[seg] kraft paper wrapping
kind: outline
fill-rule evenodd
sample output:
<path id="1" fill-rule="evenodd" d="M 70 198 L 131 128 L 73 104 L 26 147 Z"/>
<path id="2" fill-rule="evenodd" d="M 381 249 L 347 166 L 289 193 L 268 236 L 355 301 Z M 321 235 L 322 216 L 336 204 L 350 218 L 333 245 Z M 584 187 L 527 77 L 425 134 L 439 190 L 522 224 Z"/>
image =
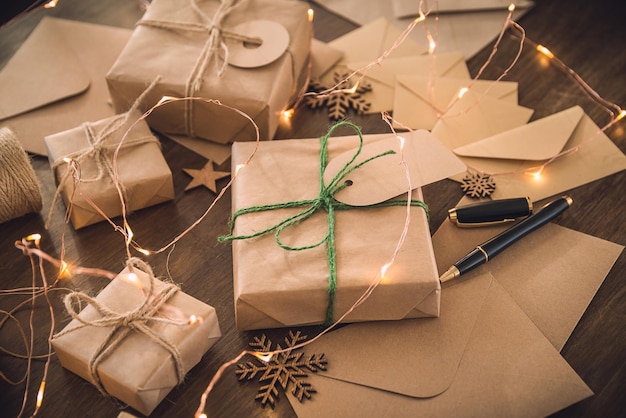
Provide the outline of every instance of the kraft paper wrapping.
<path id="1" fill-rule="evenodd" d="M 148 416 L 178 383 L 172 356 L 167 350 L 142 333 L 132 330 L 121 341 L 98 365 L 97 373 L 106 392 Z M 197 364 L 212 345 L 222 336 L 215 309 L 179 290 L 165 302 L 168 308 L 166 312 L 178 311 L 178 316 L 185 317 L 195 315 L 203 319 L 191 325 L 182 325 L 153 321 L 146 322 L 150 329 L 175 347 L 182 361 L 184 375 Z M 90 382 L 89 364 L 101 345 L 114 331 L 114 327 L 82 326 L 78 320 L 74 319 L 51 341 L 62 366 Z M 135 309 L 143 303 L 146 297 L 137 285 L 124 281 L 121 277 L 129 272 L 128 267 L 100 292 L 95 300 L 116 313 L 125 313 Z M 79 317 L 85 321 L 99 320 L 101 316 L 91 304 L 80 312 Z M 149 282 L 149 275 L 135 268 L 135 272 L 146 290 Z M 153 291 L 157 292 L 165 286 L 164 282 L 155 279 Z"/>
<path id="2" fill-rule="evenodd" d="M 281 24 L 289 34 L 289 47 L 279 58 L 269 64 L 254 68 L 240 68 L 228 64 L 220 77 L 213 59 L 205 70 L 200 90 L 193 92 L 193 96 L 219 100 L 222 104 L 239 109 L 254 119 L 260 130 L 261 139 L 271 139 L 278 126 L 280 114 L 299 90 L 304 80 L 300 76 L 308 61 L 312 36 L 312 26 L 307 17 L 308 4 L 296 1 L 255 0 L 241 3 L 224 18 L 221 27 L 231 28 L 243 23 L 258 20 L 267 20 Z M 181 29 L 169 29 L 149 26 L 141 21 L 174 22 L 202 26 L 206 25 L 199 14 L 191 7 L 191 0 L 155 0 L 137 26 L 125 48 L 106 77 L 115 110 L 125 112 L 150 82 L 160 75 L 163 81 L 148 95 L 145 103 L 149 106 L 156 104 L 163 96 L 188 97 L 188 83 L 208 37 L 207 33 Z M 256 136 L 253 127 L 247 119 L 226 108 L 201 101 L 181 101 L 160 106 L 148 119 L 150 126 L 159 132 L 197 137 L 225 144 L 233 141 L 254 140 Z M 208 18 L 213 17 L 220 2 L 207 0 L 195 2 Z M 187 105 L 191 106 L 190 116 L 184 111 Z"/>
<path id="3" fill-rule="evenodd" d="M 102 166 L 102 162 L 111 165 L 115 150 L 125 133 L 140 115 L 133 113 L 115 132 L 103 140 L 100 152 L 96 152 L 90 144 L 84 125 L 69 130 L 45 137 L 49 160 L 55 175 L 55 179 L 61 190 L 61 195 L 67 207 L 72 202 L 72 210 L 70 218 L 74 228 L 78 229 L 105 220 L 87 201 L 80 193 L 87 196 L 110 218 L 123 214 L 119 195 L 110 173 Z M 145 121 L 141 121 L 134 126 L 125 139 L 117 158 L 119 180 L 125 191 L 127 212 L 131 212 L 173 199 L 174 191 L 171 171 L 163 156 L 158 139 L 153 135 Z M 80 168 L 79 192 L 73 193 L 74 185 L 71 177 L 64 181 L 68 168 L 62 159 L 68 156 L 78 161 Z M 96 136 L 101 133 L 117 119 L 123 118 L 124 114 L 91 123 L 91 130 Z"/>
<path id="4" fill-rule="evenodd" d="M 234 292 L 237 327 L 241 330 L 324 323 L 329 298 L 328 291 L 329 270 L 325 246 L 301 251 L 287 251 L 277 246 L 272 232 L 255 238 L 232 241 L 234 268 Z M 403 247 L 381 283 L 366 301 L 348 316 L 344 322 L 351 322 L 439 316 L 440 288 L 425 210 L 413 206 L 410 211 L 410 228 Z M 393 252 L 404 226 L 406 206 L 380 208 L 359 208 L 335 211 L 335 240 L 337 260 L 337 284 L 334 313 L 335 320 L 348 310 L 376 277 Z M 252 161 L 239 174 L 233 185 L 233 211 L 255 205 L 262 205 L 314 198 L 320 193 L 320 139 L 300 139 L 262 142 Z M 328 215 L 322 209 L 312 217 L 283 232 L 280 239 L 286 244 L 295 246 L 315 243 L 321 240 L 328 230 Z M 242 235 L 262 230 L 298 212 L 303 208 L 248 213 L 237 218 L 233 235 Z M 331 166 L 333 157 L 357 147 L 358 136 L 330 138 L 328 150 Z M 243 142 L 233 144 L 232 164 L 234 168 L 246 160 L 255 148 L 255 143 Z M 414 189 L 413 199 L 422 199 L 421 189 Z"/>

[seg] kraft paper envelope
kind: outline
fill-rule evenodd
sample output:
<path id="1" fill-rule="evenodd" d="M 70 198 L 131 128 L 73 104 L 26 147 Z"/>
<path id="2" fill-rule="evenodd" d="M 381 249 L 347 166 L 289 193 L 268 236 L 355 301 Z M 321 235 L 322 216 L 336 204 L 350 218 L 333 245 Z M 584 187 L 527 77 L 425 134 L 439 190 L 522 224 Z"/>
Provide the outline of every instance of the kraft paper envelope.
<path id="1" fill-rule="evenodd" d="M 438 0 L 432 8 L 434 12 L 440 13 L 463 12 L 473 11 L 471 12 L 490 10 L 507 10 L 511 2 L 508 0 Z M 400 18 L 418 15 L 420 3 L 413 0 L 392 0 L 392 3 L 395 16 Z M 520 0 L 515 2 L 515 8 L 528 8 L 534 5 L 533 1 Z"/>
<path id="2" fill-rule="evenodd" d="M 418 321 L 409 320 L 388 324 L 383 322 L 350 325 L 333 332 L 304 348 L 311 353 L 324 353 L 329 360 L 328 371 L 309 375 L 307 379 L 316 390 L 313 400 L 301 403 L 287 396 L 299 418 L 335 416 L 349 417 L 440 417 L 499 416 L 514 417 L 545 416 L 592 395 L 591 391 L 540 332 L 498 282 L 486 273 L 442 289 L 442 315 L 439 319 Z"/>
<path id="3" fill-rule="evenodd" d="M 374 113 L 393 110 L 396 79 L 396 75 L 409 74 L 427 77 L 449 77 L 470 80 L 470 75 L 463 55 L 459 52 L 451 52 L 428 55 L 394 58 L 388 58 L 383 61 L 380 66 L 373 66 L 360 73 L 366 75 L 365 80 L 371 84 L 372 90 L 363 96 L 372 104 L 367 113 Z M 346 66 L 354 71 L 360 71 L 370 63 L 366 62 L 346 62 Z"/>
<path id="4" fill-rule="evenodd" d="M 441 315 L 438 319 L 348 325 L 305 347 L 307 353 L 324 352 L 332 362 L 325 373 L 307 377 L 317 391 L 314 401 L 300 404 L 288 397 L 299 417 L 327 416 L 360 417 L 399 416 L 545 416 L 593 394 L 558 353 L 606 275 L 622 250 L 622 246 L 555 225 L 549 224 L 512 246 L 489 263 L 442 287 Z M 477 244 L 499 232 L 498 228 L 459 229 L 446 221 L 432 239 L 440 271 L 445 269 Z"/>
<path id="5" fill-rule="evenodd" d="M 494 258 L 476 272 L 469 273 L 468 280 L 482 270 L 489 271 L 515 300 L 556 349 L 561 350 L 601 284 L 622 251 L 623 246 L 550 223 L 535 231 Z M 510 227 L 511 224 L 478 228 L 459 228 L 446 220 L 433 236 L 433 245 L 440 274 L 476 246 Z M 473 203 L 467 198 L 458 205 Z"/>
<path id="6" fill-rule="evenodd" d="M 452 150 L 462 146 L 520 126 L 526 124 L 532 115 L 534 110 L 487 96 L 480 96 L 469 90 L 462 98 L 457 101 L 434 125 L 432 132 L 445 146 Z"/>
<path id="7" fill-rule="evenodd" d="M 374 61 L 389 49 L 390 49 L 400 36 L 402 31 L 393 25 L 389 20 L 384 17 L 380 17 L 330 42 L 328 45 L 343 52 L 344 56 L 340 63 L 358 61 Z M 416 41 L 411 39 L 406 39 L 391 53 L 390 57 L 395 58 L 399 57 L 420 55 L 426 53 L 427 49 Z"/>
<path id="8" fill-rule="evenodd" d="M 73 128 L 86 121 L 98 120 L 114 115 L 109 99 L 105 76 L 130 36 L 131 30 L 74 21 L 45 17 L 35 29 L 17 52 L 0 72 L 0 91 L 11 93 L 0 95 L 0 123 L 9 126 L 21 140 L 26 151 L 42 155 L 47 155 L 43 137 Z"/>
<path id="9" fill-rule="evenodd" d="M 313 38 L 311 45 L 311 55 L 312 61 L 310 78 L 314 79 L 318 78 L 341 60 L 344 56 L 344 52 L 328 44 Z"/>
<path id="10" fill-rule="evenodd" d="M 438 119 L 438 115 L 443 114 L 464 87 L 470 86 L 470 90 L 480 95 L 486 94 L 497 99 L 505 100 L 516 105 L 518 98 L 517 91 L 518 83 L 514 82 L 482 80 L 471 80 L 442 77 L 429 77 L 410 75 L 397 75 L 396 80 L 394 102 L 393 107 L 395 120 L 412 129 L 426 129 L 431 130 Z"/>
<path id="11" fill-rule="evenodd" d="M 583 111 L 578 105 L 568 109 L 519 127 L 454 149 L 455 153 L 462 158 L 469 167 L 488 173 L 511 173 L 495 177 L 497 187 L 492 198 L 504 198 L 525 195 L 534 200 L 540 200 L 626 169 L 626 157 L 620 150 Z M 539 180 L 524 172 L 533 168 L 541 167 L 543 163 L 563 152 L 579 146 L 578 150 L 568 155 L 559 157 L 544 167 Z"/>
<path id="12" fill-rule="evenodd" d="M 409 38 L 425 45 L 429 44 L 425 35 L 424 24 L 436 36 L 437 50 L 443 52 L 461 50 L 466 57 L 471 57 L 496 38 L 506 19 L 508 11 L 502 10 L 478 11 L 470 13 L 442 13 L 438 14 L 433 10 L 425 22 L 419 24 L 409 33 Z M 317 0 L 316 3 L 360 25 L 365 25 L 384 16 L 389 21 L 400 31 L 405 30 L 415 17 L 398 19 L 394 14 L 393 8 L 389 1 L 371 0 Z M 517 7 L 513 14 L 513 19 L 517 21 L 529 10 Z M 414 2 L 415 6 L 419 4 L 418 0 Z M 435 5 L 434 1 L 430 3 L 431 7 Z"/>

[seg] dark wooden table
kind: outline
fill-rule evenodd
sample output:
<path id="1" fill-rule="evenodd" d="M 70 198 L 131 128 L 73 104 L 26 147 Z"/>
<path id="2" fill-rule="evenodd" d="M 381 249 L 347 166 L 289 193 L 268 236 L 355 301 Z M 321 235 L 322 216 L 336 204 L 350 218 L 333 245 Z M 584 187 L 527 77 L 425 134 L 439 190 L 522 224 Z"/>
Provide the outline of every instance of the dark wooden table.
<path id="1" fill-rule="evenodd" d="M 169 253 L 169 274 L 190 294 L 216 308 L 224 336 L 191 372 L 182 386 L 175 388 L 152 415 L 191 417 L 198 406 L 200 395 L 220 365 L 237 355 L 258 332 L 237 332 L 234 327 L 231 246 L 217 243 L 216 236 L 225 233 L 230 211 L 230 196 L 228 192 L 209 217 Z M 620 1 L 557 0 L 536 0 L 536 6 L 519 21 L 530 38 L 547 46 L 602 96 L 612 102 L 626 106 L 626 27 L 623 23 L 624 7 Z M 626 253 L 622 253 L 562 351 L 565 358 L 596 395 L 555 414 L 560 417 L 586 416 L 595 417 L 623 416 L 626 406 L 626 284 Z M 183 191 L 190 179 L 181 168 L 203 166 L 203 158 L 166 139 L 162 139 L 163 152 L 173 172 L 176 198 L 173 202 L 140 211 L 130 218 L 136 236 L 153 248 L 160 247 L 198 218 L 216 196 L 205 188 Z M 42 248 L 54 256 L 60 256 L 63 206 L 59 201 L 50 230 L 44 230 L 44 221 L 52 201 L 54 182 L 47 159 L 34 156 L 32 162 L 42 187 L 44 207 L 41 212 L 0 224 L 0 277 L 2 290 L 30 286 L 32 278 L 29 260 L 14 247 L 14 241 L 34 232 L 42 233 Z M 527 48 L 507 79 L 519 82 L 519 103 L 535 109 L 535 119 L 578 104 L 601 126 L 609 120 L 563 72 L 542 62 L 536 53 Z M 620 244 L 626 245 L 626 224 L 624 220 L 626 172 L 569 191 L 577 203 L 555 223 Z M 0 30 L 0 67 L 10 58 L 43 15 L 47 15 L 131 28 L 142 13 L 137 2 L 130 0 L 61 0 L 57 9 L 29 15 Z M 87 416 L 114 417 L 120 412 L 120 405 L 103 397 L 88 383 L 62 368 L 54 359 L 50 365 L 45 401 L 39 415 L 49 417 Z M 105 222 L 76 232 L 70 227 L 65 236 L 66 258 L 81 265 L 119 271 L 125 258 L 123 238 Z M 240 384 L 231 368 L 225 374 L 209 397 L 206 411 L 210 417 L 295 417 L 283 394 L 275 409 L 262 408 L 253 400 L 258 388 L 257 383 Z M 447 209 L 457 202 L 462 194 L 456 183 L 445 180 L 425 188 L 425 198 L 432 211 L 432 232 L 444 221 Z M 276 138 L 321 136 L 330 124 L 324 113 L 302 109 L 296 113 L 290 128 L 281 127 Z M 316 37 L 327 42 L 357 26 L 314 5 Z M 0 416 L 16 416 L 21 406 L 25 385 L 11 386 L 0 379 Z M 46 304 L 40 301 L 35 312 L 35 352 L 45 353 L 49 322 Z M 515 40 L 507 36 L 499 55 L 485 73 L 487 79 L 497 77 L 509 62 Z M 25 372 L 24 361 L 0 353 L 0 371 L 14 379 Z M 9 321 L 0 331 L 0 346 L 21 350 L 17 330 Z M 32 364 L 32 379 L 26 411 L 30 414 L 45 362 L 38 360 Z M 386 127 L 377 115 L 352 118 L 368 133 L 386 132 Z M 626 122 L 621 122 L 607 132 L 622 151 L 626 151 Z M 106 285 L 106 280 L 75 278 L 73 285 L 94 293 Z M 491 51 L 488 47 L 467 61 L 471 72 L 476 73 Z M 53 294 L 58 330 L 68 321 L 58 294 Z M 167 253 L 149 260 L 159 276 L 166 274 Z M 9 309 L 22 299 L 17 296 L 1 296 L 0 309 Z M 275 341 L 281 341 L 286 330 L 267 330 L 266 334 Z M 27 327 L 28 308 L 18 314 Z M 311 336 L 320 330 L 316 327 L 302 329 Z"/>

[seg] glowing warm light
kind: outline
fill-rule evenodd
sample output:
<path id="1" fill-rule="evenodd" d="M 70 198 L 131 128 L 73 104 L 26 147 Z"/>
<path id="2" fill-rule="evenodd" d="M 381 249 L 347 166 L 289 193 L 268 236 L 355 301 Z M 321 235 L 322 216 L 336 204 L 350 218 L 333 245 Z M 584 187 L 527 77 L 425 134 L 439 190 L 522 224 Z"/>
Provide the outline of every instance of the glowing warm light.
<path id="1" fill-rule="evenodd" d="M 64 162 L 68 164 L 72 163 L 73 160 L 72 159 L 68 157 L 64 157 L 63 160 Z"/>
<path id="2" fill-rule="evenodd" d="M 288 121 L 291 119 L 295 111 L 293 108 L 291 109 L 284 110 L 281 112 L 281 116 L 283 120 L 283 121 L 287 122 Z"/>
<path id="3" fill-rule="evenodd" d="M 149 255 L 152 253 L 149 250 L 141 248 L 137 248 L 137 251 L 145 255 Z"/>
<path id="4" fill-rule="evenodd" d="M 208 418 L 206 414 L 205 413 L 200 413 L 202 414 L 198 415 L 198 418 Z"/>
<path id="5" fill-rule="evenodd" d="M 508 7 L 508 11 L 511 12 L 513 12 L 514 11 L 516 7 L 515 4 L 511 3 Z"/>
<path id="6" fill-rule="evenodd" d="M 314 15 L 314 10 L 310 8 L 309 8 L 307 12 L 308 17 L 308 21 L 311 22 L 313 21 Z"/>
<path id="7" fill-rule="evenodd" d="M 359 85 L 359 81 L 357 81 L 351 88 L 347 89 L 343 89 L 342 91 L 348 94 L 354 94 L 357 90 Z"/>
<path id="8" fill-rule="evenodd" d="M 542 177 L 543 166 L 536 171 L 532 172 L 526 172 L 526 174 L 533 177 L 535 181 L 539 181 L 543 178 Z"/>
<path id="9" fill-rule="evenodd" d="M 436 44 L 432 36 L 429 31 L 429 33 L 427 33 L 428 44 L 429 44 L 428 50 L 429 54 L 433 54 L 436 48 Z"/>
<path id="10" fill-rule="evenodd" d="M 131 229 L 128 223 L 124 222 L 125 228 L 127 232 L 127 243 L 128 245 L 132 241 L 134 234 Z"/>
<path id="11" fill-rule="evenodd" d="M 397 137 L 399 141 L 400 145 L 400 148 L 403 149 L 406 141 L 404 137 L 398 135 Z"/>
<path id="12" fill-rule="evenodd" d="M 387 262 L 389 263 L 387 263 L 381 267 L 381 277 L 384 278 L 389 267 L 391 267 L 391 263 Z"/>
<path id="13" fill-rule="evenodd" d="M 41 239 L 41 235 L 37 233 L 33 234 L 32 234 L 26 237 L 26 240 L 31 241 L 37 242 L 38 244 Z"/>
<path id="14" fill-rule="evenodd" d="M 536 49 L 536 50 L 549 58 L 554 58 L 554 54 L 547 48 L 544 46 L 540 44 L 537 44 Z"/>
<path id="15" fill-rule="evenodd" d="M 417 23 L 424 21 L 426 18 L 426 17 L 422 11 L 420 9 L 419 16 L 416 18 L 415 18 L 414 22 Z"/>
<path id="16" fill-rule="evenodd" d="M 43 6 L 45 7 L 43 8 L 53 8 L 57 6 L 58 0 L 51 0 Z"/>
<path id="17" fill-rule="evenodd" d="M 162 97 L 157 104 L 157 106 L 170 101 L 175 100 L 175 97 L 169 96 L 162 96 Z"/>
<path id="18" fill-rule="evenodd" d="M 618 121 L 625 117 L 626 115 L 626 110 L 621 110 L 621 112 L 616 116 L 615 120 Z"/>
<path id="19" fill-rule="evenodd" d="M 458 97 L 460 99 L 467 93 L 469 89 L 466 87 L 464 87 L 459 90 Z"/>
<path id="20" fill-rule="evenodd" d="M 193 325 L 197 323 L 202 321 L 202 318 L 198 317 L 195 315 L 190 315 L 188 322 L 189 325 Z"/>
<path id="21" fill-rule="evenodd" d="M 46 382 L 45 380 L 42 380 L 39 390 L 37 394 L 36 401 L 36 407 L 39 408 L 41 407 L 43 400 L 44 393 Z"/>
<path id="22" fill-rule="evenodd" d="M 271 360 L 272 356 L 271 354 L 255 353 L 254 352 L 255 357 L 256 357 L 262 361 L 267 363 L 268 362 Z"/>
<path id="23" fill-rule="evenodd" d="M 246 164 L 238 164 L 235 169 L 235 175 L 237 175 L 241 169 L 245 168 L 246 166 Z"/>
<path id="24" fill-rule="evenodd" d="M 59 269 L 58 277 L 61 278 L 67 278 L 71 276 L 71 273 L 69 265 L 65 262 L 66 261 L 61 260 L 61 265 Z"/>

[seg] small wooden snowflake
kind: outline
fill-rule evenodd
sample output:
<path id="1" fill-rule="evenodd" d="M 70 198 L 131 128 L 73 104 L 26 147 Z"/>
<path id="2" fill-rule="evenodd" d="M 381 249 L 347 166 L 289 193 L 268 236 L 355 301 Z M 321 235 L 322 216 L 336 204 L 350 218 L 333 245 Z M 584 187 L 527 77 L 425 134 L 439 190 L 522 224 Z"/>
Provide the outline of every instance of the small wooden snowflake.
<path id="1" fill-rule="evenodd" d="M 490 176 L 486 174 L 474 173 L 475 174 L 469 173 L 462 179 L 461 188 L 467 196 L 474 198 L 487 197 L 492 194 L 496 187 L 495 180 Z"/>
<path id="2" fill-rule="evenodd" d="M 364 80 L 360 80 L 356 86 L 350 86 L 350 81 L 346 78 L 351 74 L 347 72 L 335 72 L 333 76 L 334 85 L 339 84 L 335 90 L 327 93 L 306 96 L 305 103 L 312 109 L 320 108 L 324 106 L 328 108 L 328 115 L 331 120 L 337 121 L 345 118 L 348 109 L 352 109 L 358 114 L 362 114 L 370 108 L 371 104 L 360 96 L 372 90 L 371 85 Z M 328 90 L 331 86 L 325 86 L 317 81 L 310 81 L 308 92 L 319 93 Z"/>
<path id="3" fill-rule="evenodd" d="M 266 362 L 259 360 L 260 365 L 254 362 L 238 363 L 236 373 L 240 381 L 254 379 L 258 374 L 262 373 L 258 379 L 261 384 L 259 392 L 255 398 L 264 407 L 268 404 L 273 408 L 278 398 L 278 385 L 285 392 L 291 382 L 294 386 L 292 393 L 301 403 L 304 398 L 310 399 L 312 394 L 316 392 L 309 383 L 301 379 L 308 376 L 307 371 L 314 372 L 326 369 L 327 362 L 324 354 L 314 354 L 309 357 L 303 357 L 303 353 L 293 348 L 307 336 L 301 336 L 300 331 L 294 333 L 289 330 L 289 337 L 285 337 L 286 350 L 281 352 L 282 348 L 278 343 L 275 350 L 280 352 L 275 354 Z M 259 352 L 271 352 L 272 342 L 263 334 L 261 338 L 256 337 L 248 344 Z"/>

